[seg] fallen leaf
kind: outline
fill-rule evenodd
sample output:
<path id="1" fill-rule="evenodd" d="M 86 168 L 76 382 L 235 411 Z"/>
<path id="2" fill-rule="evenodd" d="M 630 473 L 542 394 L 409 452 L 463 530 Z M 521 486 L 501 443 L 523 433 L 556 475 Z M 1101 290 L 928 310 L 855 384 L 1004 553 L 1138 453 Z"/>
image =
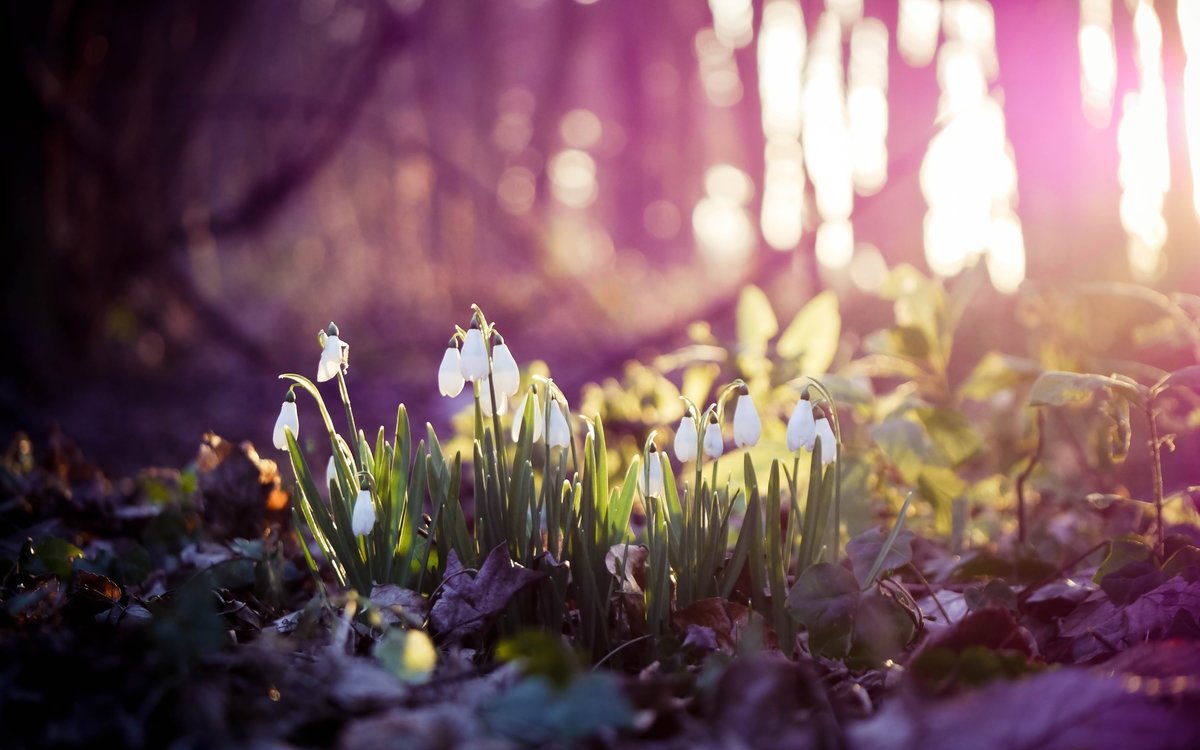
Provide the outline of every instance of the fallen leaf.
<path id="1" fill-rule="evenodd" d="M 505 545 L 500 544 L 490 552 L 478 572 L 472 578 L 462 565 L 455 552 L 451 550 L 443 580 L 441 593 L 430 609 L 430 623 L 433 629 L 443 639 L 449 642 L 460 641 L 482 632 L 493 618 L 504 610 L 512 596 L 522 588 L 546 577 L 545 573 L 530 570 L 512 561 Z"/>
<path id="2" fill-rule="evenodd" d="M 1010 682 L 997 682 L 963 696 L 939 701 L 889 701 L 875 718 L 849 727 L 850 743 L 855 750 L 958 750 L 968 746 L 974 750 L 1008 750 L 1012 748 L 1115 750 L 1187 750 L 1200 744 L 1200 727 L 1189 710 L 1169 709 L 1145 696 L 1129 690 L 1126 679 L 1104 677 L 1085 669 L 1065 668 Z"/>
<path id="3" fill-rule="evenodd" d="M 875 527 L 860 534 L 847 542 L 846 553 L 851 563 L 854 575 L 861 587 L 867 584 L 866 578 L 887 540 L 889 532 L 880 527 Z M 885 557 L 879 573 L 880 575 L 905 565 L 912 561 L 912 541 L 915 535 L 907 529 L 901 529 Z"/>
<path id="4" fill-rule="evenodd" d="M 706 631 L 711 634 L 713 641 L 713 648 L 732 654 L 736 651 L 739 635 L 749 622 L 749 610 L 743 605 L 718 597 L 713 597 L 694 602 L 684 609 L 673 614 L 671 618 L 672 625 L 685 636 L 685 641 L 690 638 L 693 644 L 706 644 Z"/>

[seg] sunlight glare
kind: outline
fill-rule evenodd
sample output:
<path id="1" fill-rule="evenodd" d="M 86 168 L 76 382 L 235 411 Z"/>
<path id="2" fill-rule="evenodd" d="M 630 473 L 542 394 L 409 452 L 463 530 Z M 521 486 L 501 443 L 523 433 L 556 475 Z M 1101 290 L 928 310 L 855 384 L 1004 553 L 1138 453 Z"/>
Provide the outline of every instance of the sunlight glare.
<path id="1" fill-rule="evenodd" d="M 1110 120 L 1116 81 L 1116 54 L 1112 26 L 1112 0 L 1080 0 L 1080 26 L 1078 37 L 1081 73 L 1081 89 L 1085 116 L 1094 127 L 1107 127 Z"/>
<path id="2" fill-rule="evenodd" d="M 933 59 L 936 52 L 942 12 L 939 0 L 900 0 L 897 30 L 897 45 L 902 58 L 911 66 L 922 67 L 929 64 Z"/>

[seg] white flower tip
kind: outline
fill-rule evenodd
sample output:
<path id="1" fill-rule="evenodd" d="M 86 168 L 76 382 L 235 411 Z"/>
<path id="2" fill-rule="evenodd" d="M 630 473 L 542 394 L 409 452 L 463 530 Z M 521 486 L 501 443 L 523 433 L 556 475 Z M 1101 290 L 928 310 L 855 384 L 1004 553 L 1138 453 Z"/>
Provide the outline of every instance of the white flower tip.
<path id="1" fill-rule="evenodd" d="M 292 392 L 289 390 L 289 399 L 283 402 L 273 430 L 273 443 L 277 449 L 287 451 L 288 445 L 285 429 L 290 431 L 294 438 L 298 438 L 299 426 L 297 409 Z"/>
<path id="2" fill-rule="evenodd" d="M 365 535 L 370 533 L 375 525 L 376 515 L 372 499 L 369 490 L 363 489 L 358 494 L 353 510 L 351 522 L 352 532 L 356 535 Z"/>
<path id="3" fill-rule="evenodd" d="M 735 444 L 739 447 L 752 447 L 757 444 L 761 436 L 761 422 L 752 399 L 747 393 L 738 397 L 733 423 L 733 428 Z"/>
<path id="4" fill-rule="evenodd" d="M 681 420 L 680 424 L 676 431 L 674 446 L 676 457 L 682 464 L 696 459 L 698 437 L 694 420 L 689 416 L 684 416 Z"/>
<path id="5" fill-rule="evenodd" d="M 710 421 L 705 430 L 703 441 L 703 447 L 706 457 L 711 458 L 719 458 L 723 453 L 723 438 L 720 426 L 715 420 Z"/>
<path id="6" fill-rule="evenodd" d="M 460 364 L 461 374 L 466 381 L 475 382 L 482 380 L 488 376 L 488 356 L 482 333 L 478 328 L 471 328 L 467 332 L 462 346 Z"/>
<path id="7" fill-rule="evenodd" d="M 552 447 L 565 448 L 569 446 L 571 441 L 571 431 L 561 406 L 556 400 L 552 400 L 551 405 L 547 437 L 548 445 Z"/>
<path id="8" fill-rule="evenodd" d="M 348 345 L 334 333 L 327 335 L 318 366 L 318 373 L 317 378 L 318 382 L 325 382 L 335 377 L 346 369 L 347 361 Z M 332 329 L 337 329 L 330 324 Z"/>
<path id="9" fill-rule="evenodd" d="M 446 349 L 439 368 L 438 375 L 439 390 L 442 395 L 448 397 L 454 397 L 460 394 L 466 382 L 461 373 L 461 358 L 457 347 L 451 346 Z"/>
<path id="10" fill-rule="evenodd" d="M 492 369 L 494 380 L 499 391 L 503 391 L 509 398 L 514 396 L 520 391 L 520 371 L 518 365 L 509 348 L 504 342 L 493 347 L 492 356 Z"/>

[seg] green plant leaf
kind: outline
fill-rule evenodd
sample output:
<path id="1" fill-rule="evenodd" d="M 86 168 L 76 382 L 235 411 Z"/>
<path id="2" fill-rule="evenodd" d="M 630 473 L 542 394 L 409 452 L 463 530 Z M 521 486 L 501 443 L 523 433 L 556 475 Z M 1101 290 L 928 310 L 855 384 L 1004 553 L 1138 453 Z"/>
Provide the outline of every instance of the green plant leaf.
<path id="1" fill-rule="evenodd" d="M 998 392 L 1032 381 L 1041 371 L 1041 366 L 1035 361 L 995 352 L 988 352 L 958 388 L 959 398 L 977 401 L 987 400 Z"/>
<path id="2" fill-rule="evenodd" d="M 547 677 L 532 676 L 503 692 L 481 709 L 484 720 L 497 733 L 520 741 L 523 746 L 535 746 L 547 743 L 574 745 L 585 737 L 606 728 L 616 729 L 631 726 L 634 716 L 632 707 L 622 692 L 616 677 L 608 673 L 586 673 L 560 691 Z"/>
<path id="3" fill-rule="evenodd" d="M 836 295 L 831 289 L 814 296 L 796 315 L 776 343 L 776 352 L 782 359 L 796 359 L 796 371 L 806 375 L 820 375 L 826 372 L 831 365 L 838 349 L 841 329 L 841 319 Z"/>
<path id="4" fill-rule="evenodd" d="M 837 565 L 822 562 L 812 565 L 800 575 L 788 596 L 787 603 L 789 611 L 808 629 L 810 650 L 814 653 L 834 658 L 842 658 L 849 653 L 855 616 L 860 598 L 858 582 L 850 571 Z"/>
<path id="5" fill-rule="evenodd" d="M 1116 393 L 1138 404 L 1142 404 L 1142 396 L 1137 387 L 1121 379 L 1092 373 L 1079 373 L 1059 371 L 1044 372 L 1034 383 L 1029 394 L 1029 406 L 1082 406 L 1091 403 L 1095 396 L 1107 392 Z"/>
<path id="6" fill-rule="evenodd" d="M 749 285 L 743 289 L 739 298 L 736 314 L 737 334 L 740 349 L 743 353 L 753 355 L 764 355 L 767 350 L 767 342 L 779 331 L 778 322 L 766 295 L 758 286 Z"/>
<path id="7" fill-rule="evenodd" d="M 934 446 L 922 425 L 904 417 L 891 417 L 870 428 L 870 436 L 887 457 L 896 467 L 907 484 L 914 484 L 922 469 L 933 460 L 935 453 Z"/>
<path id="8" fill-rule="evenodd" d="M 924 408 L 915 410 L 929 437 L 946 464 L 950 466 L 958 466 L 974 456 L 982 446 L 982 440 L 978 432 L 967 417 L 960 412 L 945 409 Z"/>

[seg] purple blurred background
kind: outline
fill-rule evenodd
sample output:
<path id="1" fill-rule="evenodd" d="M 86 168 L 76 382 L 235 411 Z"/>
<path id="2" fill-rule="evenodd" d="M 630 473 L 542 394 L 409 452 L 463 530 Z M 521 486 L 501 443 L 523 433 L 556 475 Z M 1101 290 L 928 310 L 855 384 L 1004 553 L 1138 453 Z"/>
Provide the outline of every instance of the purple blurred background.
<path id="1" fill-rule="evenodd" d="M 335 319 L 351 347 L 350 383 L 361 425 L 390 424 L 400 400 L 418 422 L 445 423 L 450 406 L 436 395 L 435 371 L 447 338 L 475 301 L 499 324 L 520 360 L 545 359 L 565 391 L 618 372 L 622 362 L 680 341 L 686 324 L 700 317 L 727 328 L 741 286 L 756 282 L 786 316 L 825 285 L 839 289 L 852 331 L 882 325 L 888 309 L 814 258 L 812 217 L 796 249 L 779 253 L 755 233 L 748 255 L 723 263 L 698 251 L 692 219 L 709 166 L 732 163 L 756 183 L 747 213 L 756 220 L 763 192 L 764 140 L 754 43 L 732 49 L 737 88 L 715 105 L 696 51 L 715 17 L 699 0 L 489 0 L 302 0 L 298 2 L 76 2 L 8 3 L 4 15 L 4 280 L 0 292 L 5 352 L 0 381 L 0 441 L 21 429 L 41 439 L 56 425 L 110 471 L 187 463 L 205 429 L 266 446 L 283 391 L 278 372 L 316 373 L 318 328 Z M 1118 213 L 1118 117 L 1099 127 L 1085 119 L 1080 100 L 1079 5 L 1068 0 L 993 3 L 998 74 L 988 88 L 1002 103 L 1015 164 L 1029 280 L 1127 279 L 1126 238 Z M 906 261 L 924 269 L 920 165 L 936 126 L 939 92 L 934 65 L 912 66 L 896 50 L 897 3 L 867 0 L 862 11 L 888 27 L 888 179 L 881 191 L 854 200 L 855 241 L 873 244 L 890 265 Z M 1160 289 L 1200 291 L 1200 237 L 1187 164 L 1183 104 L 1184 49 L 1174 2 L 1158 2 L 1172 179 L 1161 211 L 1169 229 Z M 1138 84 L 1129 11 L 1118 2 L 1111 17 L 1117 64 L 1115 102 Z M 799 2 L 811 33 L 825 4 Z M 591 171 L 591 183 L 571 184 L 571 166 Z M 763 4 L 754 0 L 752 29 L 758 33 Z"/>

